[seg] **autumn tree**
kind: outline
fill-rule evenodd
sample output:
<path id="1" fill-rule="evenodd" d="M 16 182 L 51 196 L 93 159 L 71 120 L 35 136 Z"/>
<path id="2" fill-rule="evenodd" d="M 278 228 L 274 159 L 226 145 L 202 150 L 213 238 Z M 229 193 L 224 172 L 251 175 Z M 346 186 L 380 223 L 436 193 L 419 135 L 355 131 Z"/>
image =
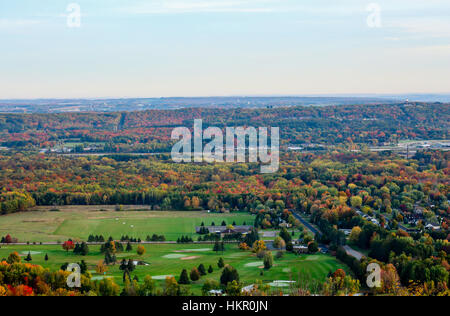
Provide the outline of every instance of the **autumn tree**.
<path id="1" fill-rule="evenodd" d="M 358 243 L 360 234 L 361 234 L 362 229 L 358 226 L 354 226 L 356 227 L 353 227 L 350 235 L 349 238 L 350 241 L 355 244 Z"/>
<path id="2" fill-rule="evenodd" d="M 193 267 L 190 273 L 190 279 L 195 282 L 199 280 L 201 276 L 199 271 L 198 269 L 194 267 L 194 269 Z"/>
<path id="3" fill-rule="evenodd" d="M 278 249 L 282 249 L 286 247 L 286 242 L 279 236 L 278 236 L 274 239 L 273 246 Z"/>
<path id="4" fill-rule="evenodd" d="M 144 246 L 143 245 L 139 245 L 137 249 L 137 254 L 140 256 L 144 255 L 146 252 L 146 250 Z"/>
<path id="5" fill-rule="evenodd" d="M 105 274 L 108 270 L 108 269 L 107 265 L 103 264 L 105 263 L 101 261 L 99 262 L 98 263 L 96 267 L 96 272 L 99 274 Z"/>
<path id="6" fill-rule="evenodd" d="M 73 250 L 75 247 L 75 246 L 72 240 L 67 240 L 69 241 L 64 242 L 62 246 L 62 248 L 68 252 L 69 250 Z"/>
<path id="7" fill-rule="evenodd" d="M 10 254 L 7 259 L 7 263 L 9 264 L 20 263 L 21 261 L 21 259 L 18 253 L 16 252 L 14 252 Z"/>

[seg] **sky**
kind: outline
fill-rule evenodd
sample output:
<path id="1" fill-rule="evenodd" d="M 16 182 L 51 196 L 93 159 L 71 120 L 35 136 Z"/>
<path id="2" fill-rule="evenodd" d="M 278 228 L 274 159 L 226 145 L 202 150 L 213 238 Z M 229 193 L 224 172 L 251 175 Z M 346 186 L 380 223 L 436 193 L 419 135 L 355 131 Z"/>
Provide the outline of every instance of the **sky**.
<path id="1" fill-rule="evenodd" d="M 206 0 L 1 0 L 0 5 L 0 99 L 57 98 L 83 98 L 269 95 L 450 93 L 450 1 L 444 0 Z M 79 8 L 80 20 L 76 15 Z"/>

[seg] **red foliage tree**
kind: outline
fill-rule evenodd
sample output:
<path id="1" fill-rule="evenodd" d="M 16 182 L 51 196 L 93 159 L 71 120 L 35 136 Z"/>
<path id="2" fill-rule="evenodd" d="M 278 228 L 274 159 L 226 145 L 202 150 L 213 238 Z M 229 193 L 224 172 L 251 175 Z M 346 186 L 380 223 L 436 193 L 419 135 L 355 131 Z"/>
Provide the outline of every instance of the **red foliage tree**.
<path id="1" fill-rule="evenodd" d="M 69 250 L 73 250 L 75 247 L 74 243 L 70 240 L 69 240 L 65 242 L 64 242 L 62 246 L 62 248 L 68 252 Z"/>

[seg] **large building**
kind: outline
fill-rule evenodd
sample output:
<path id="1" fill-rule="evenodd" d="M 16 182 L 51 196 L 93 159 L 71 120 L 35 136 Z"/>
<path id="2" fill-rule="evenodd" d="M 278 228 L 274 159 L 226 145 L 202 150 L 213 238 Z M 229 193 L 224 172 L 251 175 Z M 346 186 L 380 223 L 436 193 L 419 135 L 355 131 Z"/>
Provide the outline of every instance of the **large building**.
<path id="1" fill-rule="evenodd" d="M 234 226 L 231 228 L 227 226 L 200 226 L 196 227 L 196 233 L 201 233 L 202 228 L 203 229 L 207 229 L 211 234 L 219 234 L 223 237 L 225 235 L 230 235 L 239 233 L 243 235 L 245 235 L 249 233 L 253 227 L 254 226 L 244 225 L 246 226 L 243 225 L 239 226 Z"/>

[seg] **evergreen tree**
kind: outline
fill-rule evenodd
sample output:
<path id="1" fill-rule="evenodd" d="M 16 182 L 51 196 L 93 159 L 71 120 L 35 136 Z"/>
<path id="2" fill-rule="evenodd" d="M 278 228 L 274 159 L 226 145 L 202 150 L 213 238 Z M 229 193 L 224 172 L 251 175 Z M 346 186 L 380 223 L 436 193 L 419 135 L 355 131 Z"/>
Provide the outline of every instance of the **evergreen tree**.
<path id="1" fill-rule="evenodd" d="M 219 268 L 223 268 L 225 265 L 223 258 L 220 258 L 218 261 L 218 266 Z"/>
<path id="2" fill-rule="evenodd" d="M 82 274 L 85 274 L 87 272 L 88 268 L 86 263 L 83 259 L 80 264 L 79 262 L 80 269 L 80 273 Z"/>
<path id="3" fill-rule="evenodd" d="M 292 241 L 292 237 L 289 233 L 286 228 L 282 228 L 282 229 L 279 235 L 280 235 L 280 237 L 284 240 L 286 244 Z"/>
<path id="4" fill-rule="evenodd" d="M 29 252 L 27 256 L 24 260 L 28 262 L 32 261 L 31 253 Z"/>
<path id="5" fill-rule="evenodd" d="M 89 253 L 89 248 L 86 242 L 83 242 L 79 247 L 79 254 L 83 256 L 87 256 Z"/>
<path id="6" fill-rule="evenodd" d="M 113 261 L 113 259 L 109 250 L 106 250 L 105 255 L 104 263 L 107 265 L 111 264 Z"/>
<path id="7" fill-rule="evenodd" d="M 130 242 L 127 243 L 126 251 L 129 252 L 133 250 L 132 246 Z"/>
<path id="8" fill-rule="evenodd" d="M 188 274 L 186 269 L 183 269 L 183 270 L 181 274 L 178 282 L 179 284 L 183 284 L 185 285 L 190 284 L 190 282 Z"/>
<path id="9" fill-rule="evenodd" d="M 248 245 L 253 245 L 255 241 L 260 240 L 259 235 L 256 229 L 251 229 L 251 230 L 246 236 L 244 239 L 244 242 Z"/>
<path id="10" fill-rule="evenodd" d="M 217 252 L 216 253 L 220 251 L 220 245 L 218 241 L 216 241 L 213 248 L 213 251 Z"/>
<path id="11" fill-rule="evenodd" d="M 208 269 L 208 273 L 210 274 L 214 272 L 212 271 L 214 271 L 212 266 L 210 265 Z"/>
<path id="12" fill-rule="evenodd" d="M 239 275 L 236 269 L 231 266 L 226 266 L 221 275 L 220 280 L 221 284 L 226 286 L 229 283 L 235 281 L 239 282 Z"/>
<path id="13" fill-rule="evenodd" d="M 201 276 L 203 276 L 207 274 L 206 271 L 205 266 L 202 264 L 200 264 L 198 268 L 198 270 Z"/>
<path id="14" fill-rule="evenodd" d="M 48 254 L 46 254 L 44 259 L 46 260 L 44 261 L 48 261 L 49 259 Z"/>

